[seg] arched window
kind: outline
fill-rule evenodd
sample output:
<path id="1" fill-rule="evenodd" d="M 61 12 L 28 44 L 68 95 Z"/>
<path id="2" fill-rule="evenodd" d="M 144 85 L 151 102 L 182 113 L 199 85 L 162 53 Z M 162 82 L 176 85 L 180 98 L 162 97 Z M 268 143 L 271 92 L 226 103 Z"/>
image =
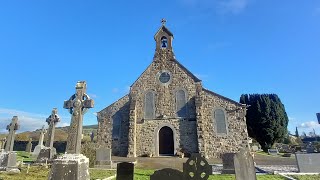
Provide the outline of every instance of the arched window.
<path id="1" fill-rule="evenodd" d="M 167 48 L 168 44 L 168 41 L 166 37 L 164 35 L 161 39 L 161 48 Z"/>
<path id="2" fill-rule="evenodd" d="M 187 105 L 186 94 L 184 90 L 180 90 L 176 91 L 176 108 L 177 116 L 180 117 L 186 117 L 187 115 Z"/>
<path id="3" fill-rule="evenodd" d="M 145 119 L 154 119 L 155 115 L 155 109 L 154 96 L 154 92 L 150 91 L 145 94 L 145 104 L 144 115 Z"/>
<path id="4" fill-rule="evenodd" d="M 222 109 L 216 109 L 214 112 L 214 117 L 216 125 L 216 130 L 217 134 L 227 134 L 227 126 L 226 122 L 225 113 Z"/>
<path id="5" fill-rule="evenodd" d="M 120 136 L 121 123 L 121 119 L 122 119 L 120 114 L 118 113 L 117 113 L 113 115 L 112 118 L 113 122 L 112 123 L 113 127 L 112 132 L 112 138 L 114 139 L 118 139 Z"/>

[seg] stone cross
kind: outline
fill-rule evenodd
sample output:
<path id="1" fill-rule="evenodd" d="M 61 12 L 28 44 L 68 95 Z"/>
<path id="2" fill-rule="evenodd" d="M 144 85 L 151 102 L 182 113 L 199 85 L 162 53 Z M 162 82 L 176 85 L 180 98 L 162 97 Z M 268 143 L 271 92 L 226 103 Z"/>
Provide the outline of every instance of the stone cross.
<path id="1" fill-rule="evenodd" d="M 1 144 L 0 149 L 4 149 L 5 148 L 6 138 L 4 138 L 0 139 L 0 141 L 1 143 L 0 144 Z"/>
<path id="2" fill-rule="evenodd" d="M 166 19 L 162 18 L 161 21 L 162 25 L 165 25 L 166 23 Z"/>
<path id="3" fill-rule="evenodd" d="M 43 124 L 41 131 L 40 130 L 40 135 L 38 145 L 43 146 L 44 136 L 45 132 L 46 134 L 46 129 L 43 127 L 45 127 Z"/>
<path id="4" fill-rule="evenodd" d="M 46 120 L 46 122 L 47 122 L 49 126 L 48 130 L 47 139 L 45 145 L 47 147 L 53 148 L 54 136 L 55 130 L 55 126 L 59 121 L 60 123 L 60 119 L 57 113 L 57 108 L 53 108 L 52 113 Z"/>
<path id="5" fill-rule="evenodd" d="M 89 108 L 93 108 L 94 106 L 94 102 L 86 93 L 86 82 L 84 81 L 78 81 L 76 85 L 76 93 L 70 97 L 70 99 L 66 101 L 64 101 L 64 108 L 69 110 L 69 112 L 72 116 L 71 117 L 71 123 L 70 125 L 68 134 L 66 152 L 69 154 L 80 154 L 81 144 L 82 130 L 83 116 Z"/>
<path id="6" fill-rule="evenodd" d="M 7 127 L 6 129 L 10 132 L 9 133 L 7 137 L 5 149 L 5 151 L 13 151 L 14 141 L 15 135 L 15 131 L 19 129 L 18 118 L 17 116 L 13 116 L 12 121 Z"/>

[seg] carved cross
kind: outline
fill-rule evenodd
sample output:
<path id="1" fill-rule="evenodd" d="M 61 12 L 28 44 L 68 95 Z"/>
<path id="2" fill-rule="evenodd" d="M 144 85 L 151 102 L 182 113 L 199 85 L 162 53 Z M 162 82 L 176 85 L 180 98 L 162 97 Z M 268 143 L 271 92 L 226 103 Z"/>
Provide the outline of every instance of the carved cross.
<path id="1" fill-rule="evenodd" d="M 165 25 L 166 23 L 166 19 L 162 18 L 161 21 L 162 25 Z"/>
<path id="2" fill-rule="evenodd" d="M 41 131 L 40 130 L 40 135 L 38 145 L 39 145 L 43 146 L 44 136 L 45 133 L 46 135 L 46 130 L 44 125 L 43 124 Z"/>
<path id="3" fill-rule="evenodd" d="M 68 109 L 70 113 L 71 114 L 72 114 L 71 118 L 71 122 L 68 135 L 67 142 L 66 152 L 72 154 L 80 154 L 81 144 L 82 130 L 83 116 L 86 111 L 90 108 L 94 108 L 94 102 L 86 93 L 86 82 L 84 81 L 78 81 L 76 85 L 76 93 L 70 97 L 69 101 L 64 101 L 64 108 Z"/>
<path id="4" fill-rule="evenodd" d="M 15 131 L 19 129 L 18 118 L 17 116 L 13 116 L 12 121 L 7 127 L 6 129 L 10 132 L 9 133 L 7 137 L 5 149 L 5 151 L 13 151 L 14 141 L 15 135 Z"/>
<path id="5" fill-rule="evenodd" d="M 48 130 L 47 137 L 45 145 L 47 147 L 53 148 L 54 136 L 55 130 L 55 126 L 59 121 L 60 123 L 60 119 L 57 113 L 57 108 L 53 108 L 52 113 L 46 120 L 46 122 L 47 122 L 49 126 Z"/>

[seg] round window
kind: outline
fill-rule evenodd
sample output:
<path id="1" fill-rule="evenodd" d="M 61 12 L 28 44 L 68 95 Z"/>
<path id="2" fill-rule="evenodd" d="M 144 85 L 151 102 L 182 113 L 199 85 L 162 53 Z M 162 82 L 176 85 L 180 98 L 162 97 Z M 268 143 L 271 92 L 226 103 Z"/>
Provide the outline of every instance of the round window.
<path id="1" fill-rule="evenodd" d="M 170 81 L 170 77 L 171 78 L 169 73 L 167 72 L 162 72 L 159 77 L 160 82 L 162 83 L 166 83 Z"/>

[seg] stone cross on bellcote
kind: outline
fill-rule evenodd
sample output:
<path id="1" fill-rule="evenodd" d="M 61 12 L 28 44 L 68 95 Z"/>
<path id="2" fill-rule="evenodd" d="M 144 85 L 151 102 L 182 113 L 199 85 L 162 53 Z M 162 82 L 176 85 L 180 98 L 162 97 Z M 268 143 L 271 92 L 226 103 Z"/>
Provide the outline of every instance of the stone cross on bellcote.
<path id="1" fill-rule="evenodd" d="M 57 108 L 53 108 L 52 113 L 46 120 L 46 122 L 47 122 L 49 126 L 48 130 L 47 139 L 45 145 L 47 147 L 53 148 L 54 136 L 55 130 L 55 126 L 59 121 L 60 123 L 60 119 L 57 113 Z"/>
<path id="2" fill-rule="evenodd" d="M 70 99 L 64 102 L 64 108 L 68 109 L 70 114 L 72 115 L 71 118 L 71 123 L 70 125 L 68 134 L 66 152 L 69 154 L 80 154 L 81 145 L 82 131 L 83 116 L 89 108 L 93 108 L 94 106 L 94 102 L 86 93 L 86 82 L 84 81 L 78 81 L 76 85 L 76 93 L 70 97 Z"/>
<path id="3" fill-rule="evenodd" d="M 17 116 L 13 116 L 12 121 L 7 127 L 6 129 L 10 132 L 9 133 L 7 137 L 5 149 L 5 151 L 13 151 L 14 141 L 15 135 L 15 131 L 19 129 L 18 118 Z"/>

